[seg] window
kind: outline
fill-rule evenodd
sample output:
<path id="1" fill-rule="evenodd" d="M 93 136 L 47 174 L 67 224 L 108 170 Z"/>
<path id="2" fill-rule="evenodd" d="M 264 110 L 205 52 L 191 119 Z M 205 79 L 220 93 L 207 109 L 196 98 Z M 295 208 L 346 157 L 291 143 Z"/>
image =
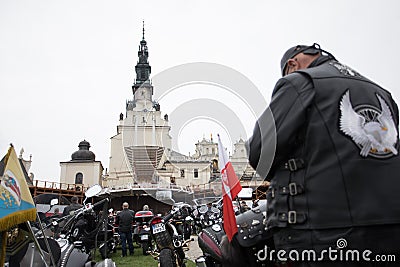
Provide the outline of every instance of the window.
<path id="1" fill-rule="evenodd" d="M 194 178 L 198 178 L 198 169 L 194 169 Z"/>
<path id="2" fill-rule="evenodd" d="M 185 171 L 186 170 L 182 169 L 180 171 L 180 177 L 183 178 L 185 177 Z"/>
<path id="3" fill-rule="evenodd" d="M 83 174 L 80 172 L 76 174 L 75 179 L 75 184 L 83 184 Z"/>
<path id="4" fill-rule="evenodd" d="M 219 171 L 218 162 L 215 158 L 212 162 L 211 166 L 212 168 L 213 173 L 218 173 Z"/>

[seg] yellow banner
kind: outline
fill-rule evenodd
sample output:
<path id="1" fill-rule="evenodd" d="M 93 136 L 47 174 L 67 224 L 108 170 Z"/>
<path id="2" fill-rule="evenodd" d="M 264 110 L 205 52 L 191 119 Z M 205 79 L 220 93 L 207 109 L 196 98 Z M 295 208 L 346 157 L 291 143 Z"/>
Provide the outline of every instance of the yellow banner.
<path id="1" fill-rule="evenodd" d="M 36 209 L 27 183 L 18 158 L 13 146 L 11 145 L 6 156 L 2 160 L 1 162 L 4 167 L 3 173 L 0 173 L 0 231 L 5 231 L 15 225 L 28 221 L 36 221 Z"/>

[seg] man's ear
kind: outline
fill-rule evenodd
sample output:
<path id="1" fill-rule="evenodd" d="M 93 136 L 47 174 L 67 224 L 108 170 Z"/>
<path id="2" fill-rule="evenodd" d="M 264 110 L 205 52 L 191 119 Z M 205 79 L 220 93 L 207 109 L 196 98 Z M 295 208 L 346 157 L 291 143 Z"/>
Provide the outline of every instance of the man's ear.
<path id="1" fill-rule="evenodd" d="M 299 63 L 294 59 L 289 59 L 287 63 L 288 67 L 294 67 Z"/>

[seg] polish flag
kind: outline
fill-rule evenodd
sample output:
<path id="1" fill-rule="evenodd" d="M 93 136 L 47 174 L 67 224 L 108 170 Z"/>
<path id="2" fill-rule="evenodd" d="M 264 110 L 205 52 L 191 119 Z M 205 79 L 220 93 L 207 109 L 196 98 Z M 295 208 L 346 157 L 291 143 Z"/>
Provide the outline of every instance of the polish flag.
<path id="1" fill-rule="evenodd" d="M 222 184 L 223 202 L 223 223 L 224 229 L 229 241 L 231 241 L 234 235 L 234 234 L 238 232 L 235 215 L 232 202 L 236 197 L 242 188 L 230 161 L 220 139 L 219 134 L 218 137 L 219 165 L 221 171 Z"/>

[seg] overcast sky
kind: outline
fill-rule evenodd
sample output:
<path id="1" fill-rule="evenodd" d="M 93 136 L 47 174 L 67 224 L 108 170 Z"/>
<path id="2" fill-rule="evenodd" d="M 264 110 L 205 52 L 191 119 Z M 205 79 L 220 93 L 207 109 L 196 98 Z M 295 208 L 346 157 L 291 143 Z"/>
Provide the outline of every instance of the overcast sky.
<path id="1" fill-rule="evenodd" d="M 26 159 L 31 153 L 33 162 L 31 170 L 36 179 L 58 181 L 60 174 L 59 162 L 70 160 L 72 153 L 78 149 L 78 143 L 84 139 L 90 142 L 97 159 L 107 168 L 110 154 L 110 137 L 115 136 L 120 112 L 125 112 L 125 101 L 132 98 L 131 87 L 135 77 L 134 68 L 136 64 L 138 47 L 142 34 L 142 20 L 144 20 L 153 76 L 176 65 L 195 62 L 209 62 L 221 64 L 234 69 L 249 78 L 257 87 L 268 103 L 275 83 L 280 77 L 279 62 L 284 51 L 293 45 L 319 43 L 323 49 L 330 51 L 339 60 L 391 91 L 396 101 L 400 102 L 400 90 L 397 66 L 400 59 L 400 1 L 339 0 L 323 1 L 319 0 L 231 1 L 135 1 L 131 0 L 105 1 L 62 1 L 0 0 L 0 112 L 1 116 L 0 151 L 2 155 L 6 153 L 9 143 L 13 143 L 18 153 L 23 146 Z M 204 131 L 191 131 L 193 125 L 181 130 L 186 138 L 180 142 L 192 143 L 213 131 L 204 127 Z M 192 148 L 181 148 L 181 152 L 194 151 L 194 143 Z M 162 111 L 170 104 L 160 101 Z M 174 128 L 174 120 L 170 116 L 170 123 Z"/>

